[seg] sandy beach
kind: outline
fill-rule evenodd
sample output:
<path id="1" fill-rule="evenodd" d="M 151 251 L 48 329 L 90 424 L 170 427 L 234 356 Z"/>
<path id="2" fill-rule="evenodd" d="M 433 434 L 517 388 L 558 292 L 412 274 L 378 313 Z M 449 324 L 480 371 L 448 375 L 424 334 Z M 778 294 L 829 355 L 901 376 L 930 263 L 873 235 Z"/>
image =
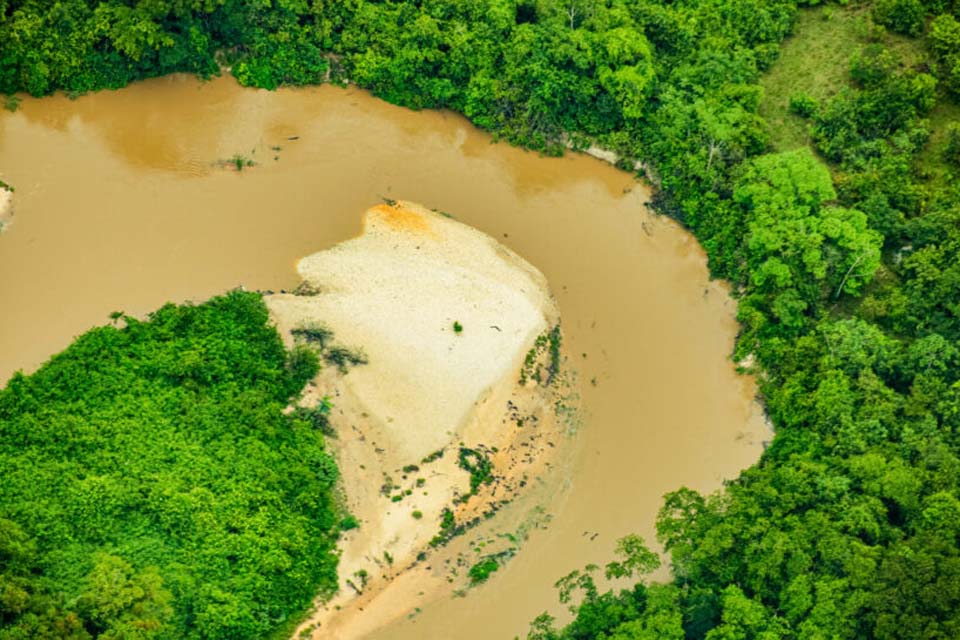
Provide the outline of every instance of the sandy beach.
<path id="1" fill-rule="evenodd" d="M 6 226 L 8 226 L 13 213 L 13 192 L 5 187 L 0 186 L 0 232 L 2 232 Z"/>
<path id="2" fill-rule="evenodd" d="M 297 268 L 304 283 L 297 294 L 269 294 L 265 299 L 280 332 L 293 345 L 295 329 L 321 326 L 332 332 L 334 342 L 364 356 L 367 362 L 343 372 L 328 365 L 311 384 L 301 403 L 311 406 L 326 397 L 332 404 L 331 422 L 338 435 L 329 441 L 342 472 L 345 504 L 361 524 L 341 540 L 340 591 L 330 602 L 323 603 L 298 630 L 299 637 L 356 638 L 408 612 L 414 596 L 451 590 L 443 549 L 431 545 L 446 509 L 451 511 L 458 525 L 480 520 L 510 500 L 547 464 L 553 445 L 546 444 L 557 431 L 550 388 L 531 379 L 521 384 L 521 370 L 537 339 L 559 323 L 559 313 L 544 277 L 523 259 L 488 236 L 446 216 L 407 202 L 391 202 L 367 210 L 361 236 L 300 260 Z M 494 480 L 477 488 L 471 497 L 470 474 L 461 467 L 460 451 L 474 450 L 492 463 Z M 549 357 L 541 348 L 538 358 Z"/>

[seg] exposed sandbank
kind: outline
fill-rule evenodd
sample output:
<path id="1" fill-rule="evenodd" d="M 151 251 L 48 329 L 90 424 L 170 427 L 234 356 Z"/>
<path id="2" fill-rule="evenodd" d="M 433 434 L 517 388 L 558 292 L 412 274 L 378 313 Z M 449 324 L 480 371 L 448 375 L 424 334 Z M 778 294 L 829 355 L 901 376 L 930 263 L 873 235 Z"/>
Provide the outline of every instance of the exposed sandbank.
<path id="1" fill-rule="evenodd" d="M 547 462 L 547 443 L 557 429 L 549 388 L 533 383 L 520 385 L 520 370 L 535 341 L 559 322 L 558 310 L 544 278 L 535 268 L 485 234 L 412 203 L 402 202 L 375 206 L 366 212 L 362 236 L 301 260 L 297 267 L 309 295 L 279 294 L 265 297 L 280 332 L 292 343 L 294 328 L 322 325 L 332 330 L 336 343 L 363 350 L 370 362 L 343 375 L 329 366 L 313 382 L 303 402 L 310 404 L 327 395 L 335 406 L 330 419 L 339 436 L 331 440 L 341 470 L 347 506 L 362 524 L 341 541 L 340 591 L 332 601 L 320 606 L 298 631 L 324 638 L 354 638 L 409 612 L 412 595 L 449 588 L 442 569 L 442 551 L 432 551 L 429 563 L 416 560 L 437 533 L 444 509 L 451 508 L 459 525 L 480 517 L 514 496 Z M 470 492 L 469 475 L 457 464 L 460 446 L 481 451 L 492 461 L 496 480 L 465 501 L 457 500 Z"/>
<path id="2" fill-rule="evenodd" d="M 6 226 L 8 226 L 13 213 L 13 192 L 0 184 L 0 232 L 2 232 Z"/>

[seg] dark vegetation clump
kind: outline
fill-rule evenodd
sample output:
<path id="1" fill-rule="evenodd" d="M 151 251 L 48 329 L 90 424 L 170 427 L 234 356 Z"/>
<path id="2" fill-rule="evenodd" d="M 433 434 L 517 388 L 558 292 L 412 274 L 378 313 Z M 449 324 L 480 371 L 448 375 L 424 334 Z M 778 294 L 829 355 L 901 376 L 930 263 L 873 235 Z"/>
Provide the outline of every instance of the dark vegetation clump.
<path id="1" fill-rule="evenodd" d="M 302 341 L 308 344 L 315 345 L 322 350 L 326 348 L 330 342 L 333 336 L 333 331 L 323 325 L 309 325 L 295 328 L 291 330 L 292 335 L 294 336 L 295 340 Z"/>
<path id="2" fill-rule="evenodd" d="M 463 525 L 457 525 L 453 511 L 446 507 L 442 513 L 440 527 L 438 534 L 431 539 L 430 545 L 433 547 L 441 546 L 447 543 L 451 539 L 464 531 Z"/>
<path id="3" fill-rule="evenodd" d="M 294 417 L 303 420 L 327 437 L 336 437 L 336 432 L 330 423 L 329 416 L 332 405 L 328 397 L 324 397 L 316 407 L 297 407 L 293 413 Z"/>
<path id="4" fill-rule="evenodd" d="M 502 565 L 515 555 L 517 549 L 514 545 L 508 548 L 498 552 L 485 555 L 470 567 L 467 574 L 470 580 L 470 585 L 475 586 L 483 583 L 487 581 L 491 574 L 498 570 Z"/>
<path id="5" fill-rule="evenodd" d="M 494 558 L 486 557 L 471 566 L 468 572 L 468 576 L 472 585 L 480 584 L 486 581 L 492 573 L 499 569 L 500 563 Z"/>
<path id="6" fill-rule="evenodd" d="M 346 374 L 350 367 L 369 363 L 364 350 L 357 348 L 351 348 L 340 345 L 332 344 L 333 331 L 321 324 L 309 324 L 292 329 L 291 333 L 298 344 L 310 347 L 328 364 L 336 366 L 340 373 Z M 308 292 L 303 295 L 314 295 Z"/>
<path id="7" fill-rule="evenodd" d="M 422 459 L 420 464 L 424 465 L 429 464 L 443 457 L 445 450 L 443 449 L 439 449 L 429 454 Z"/>
<path id="8" fill-rule="evenodd" d="M 353 366 L 365 364 L 369 361 L 366 355 L 361 349 L 353 349 L 341 346 L 333 346 L 323 350 L 323 357 L 324 361 L 332 365 L 336 366 L 341 373 L 347 373 L 349 366 Z"/>
<path id="9" fill-rule="evenodd" d="M 458 463 L 461 468 L 470 474 L 470 493 L 465 498 L 476 494 L 479 487 L 483 484 L 490 484 L 494 479 L 492 463 L 486 453 L 480 450 L 464 447 L 460 447 L 458 457 Z"/>
<path id="10" fill-rule="evenodd" d="M 225 162 L 234 167 L 238 172 L 243 170 L 245 168 L 255 166 L 255 162 L 253 159 L 241 154 L 235 154 Z"/>
<path id="11" fill-rule="evenodd" d="M 560 371 L 562 336 L 560 326 L 556 325 L 551 329 L 537 337 L 534 344 L 525 356 L 520 375 L 520 384 L 524 385 L 529 380 L 534 380 L 538 383 L 549 385 L 553 383 Z"/>
<path id="12" fill-rule="evenodd" d="M 319 368 L 313 353 L 286 353 L 258 295 L 235 291 L 200 305 L 165 305 L 143 322 L 124 315 L 125 327 L 106 326 L 90 330 L 32 375 L 14 374 L 0 397 L 0 638 L 61 638 L 262 638 L 277 628 L 278 621 L 299 615 L 319 592 L 336 589 L 335 543 L 340 521 L 332 492 L 338 472 L 317 425 L 319 415 L 283 411 Z"/>

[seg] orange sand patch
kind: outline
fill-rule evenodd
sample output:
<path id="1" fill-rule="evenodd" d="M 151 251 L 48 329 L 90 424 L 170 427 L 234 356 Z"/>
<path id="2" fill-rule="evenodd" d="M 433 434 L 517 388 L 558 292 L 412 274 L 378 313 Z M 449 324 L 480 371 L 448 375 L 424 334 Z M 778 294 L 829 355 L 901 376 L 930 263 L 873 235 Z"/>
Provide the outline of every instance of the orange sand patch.
<path id="1" fill-rule="evenodd" d="M 395 230 L 434 236 L 436 235 L 425 215 L 421 212 L 405 207 L 400 203 L 394 205 L 382 204 L 372 207 L 371 212 L 376 214 L 377 219 L 385 223 Z"/>

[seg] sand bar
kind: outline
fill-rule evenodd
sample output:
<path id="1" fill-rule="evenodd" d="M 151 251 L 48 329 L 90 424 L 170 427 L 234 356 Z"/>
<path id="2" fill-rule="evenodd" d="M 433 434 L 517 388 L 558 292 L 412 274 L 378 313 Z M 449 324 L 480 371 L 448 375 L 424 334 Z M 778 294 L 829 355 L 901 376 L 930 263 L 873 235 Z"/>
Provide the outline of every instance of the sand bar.
<path id="1" fill-rule="evenodd" d="M 444 588 L 447 583 L 437 572 L 423 571 L 416 559 L 437 533 L 444 508 L 454 510 L 460 523 L 479 516 L 520 490 L 519 480 L 543 462 L 536 441 L 554 427 L 548 390 L 535 384 L 519 385 L 520 370 L 536 339 L 560 322 L 558 310 L 543 275 L 523 259 L 488 236 L 449 217 L 408 202 L 390 202 L 367 210 L 361 236 L 300 260 L 297 269 L 304 282 L 297 294 L 266 295 L 267 304 L 280 331 L 291 344 L 295 328 L 322 326 L 332 331 L 336 343 L 363 353 L 369 362 L 342 372 L 327 366 L 310 387 L 303 402 L 310 404 L 328 396 L 334 407 L 330 420 L 339 434 L 331 442 L 340 466 L 347 505 L 362 524 L 341 541 L 340 593 L 300 627 L 325 638 L 355 638 L 406 612 L 410 604 L 405 592 Z M 497 481 L 465 502 L 456 499 L 470 491 L 468 474 L 457 465 L 460 446 L 484 451 L 494 463 Z M 539 429 L 518 429 L 516 415 L 533 416 Z M 445 454 L 424 463 L 438 450 Z"/>

